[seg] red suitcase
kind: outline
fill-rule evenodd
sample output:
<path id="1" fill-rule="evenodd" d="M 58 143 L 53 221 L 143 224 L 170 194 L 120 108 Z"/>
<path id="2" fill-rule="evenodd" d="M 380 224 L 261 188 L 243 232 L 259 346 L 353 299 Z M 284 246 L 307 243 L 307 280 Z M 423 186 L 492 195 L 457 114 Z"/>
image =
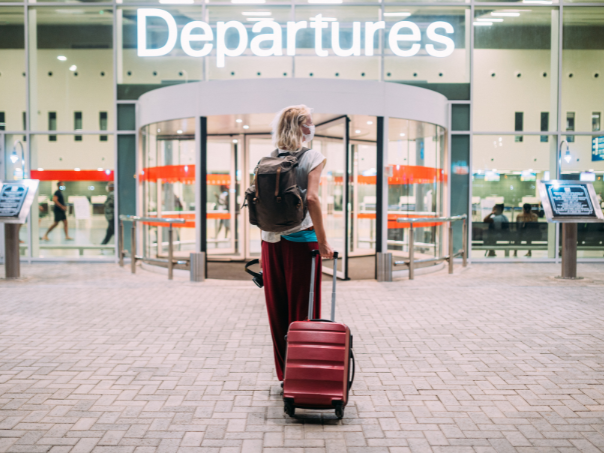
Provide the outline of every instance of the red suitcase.
<path id="1" fill-rule="evenodd" d="M 284 411 L 290 416 L 294 416 L 296 408 L 319 409 L 335 409 L 336 416 L 340 419 L 344 416 L 344 408 L 348 402 L 349 391 L 354 379 L 354 356 L 352 350 L 352 336 L 349 328 L 345 324 L 335 322 L 336 280 L 337 252 L 334 253 L 334 263 L 331 320 L 312 319 L 314 296 L 314 283 L 316 257 L 320 252 L 312 251 L 311 282 L 309 300 L 309 320 L 292 322 L 288 330 L 284 380 L 283 387 Z"/>

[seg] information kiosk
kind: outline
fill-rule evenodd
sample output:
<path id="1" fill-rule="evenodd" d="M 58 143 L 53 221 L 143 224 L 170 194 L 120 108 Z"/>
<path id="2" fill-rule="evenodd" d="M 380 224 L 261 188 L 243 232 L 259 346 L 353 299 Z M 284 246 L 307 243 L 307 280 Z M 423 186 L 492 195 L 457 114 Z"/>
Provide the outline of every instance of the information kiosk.
<path id="1" fill-rule="evenodd" d="M 7 182 L 0 182 L 0 223 L 4 223 L 5 247 L 5 278 L 10 279 L 20 277 L 19 231 L 21 226 L 26 220 L 38 189 L 39 181 L 28 179 L 24 180 Z"/>
<path id="2" fill-rule="evenodd" d="M 537 182 L 545 214 L 548 222 L 562 223 L 562 267 L 561 278 L 568 279 L 577 279 L 577 223 L 585 223 L 604 222 L 604 216 L 591 182 L 552 180 L 554 181 L 541 181 Z"/>

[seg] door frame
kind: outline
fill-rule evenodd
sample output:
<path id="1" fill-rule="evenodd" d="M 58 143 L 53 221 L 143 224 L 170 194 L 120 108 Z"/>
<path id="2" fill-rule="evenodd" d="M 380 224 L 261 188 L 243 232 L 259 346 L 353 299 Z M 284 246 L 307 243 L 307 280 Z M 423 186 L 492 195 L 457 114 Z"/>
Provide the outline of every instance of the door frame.
<path id="1" fill-rule="evenodd" d="M 344 164 L 342 206 L 344 242 L 343 250 L 337 250 L 342 263 L 342 270 L 336 272 L 336 277 L 348 281 L 348 259 L 349 237 L 349 215 L 348 202 L 350 186 L 350 142 L 349 137 L 350 119 L 347 114 L 337 117 L 315 125 L 315 137 L 328 141 L 338 142 L 342 140 L 344 156 Z M 330 136 L 323 136 L 319 133 L 321 128 L 326 127 L 330 127 L 339 123 L 343 123 L 344 129 L 344 133 L 342 138 Z M 322 265 L 322 272 L 328 275 L 333 275 L 333 267 Z"/>

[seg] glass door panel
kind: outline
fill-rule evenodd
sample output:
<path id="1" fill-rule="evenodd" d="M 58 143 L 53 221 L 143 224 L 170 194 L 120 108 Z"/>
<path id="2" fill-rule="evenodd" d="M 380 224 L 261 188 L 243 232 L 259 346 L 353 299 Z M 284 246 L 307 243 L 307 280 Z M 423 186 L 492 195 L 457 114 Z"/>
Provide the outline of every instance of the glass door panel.
<path id="1" fill-rule="evenodd" d="M 345 185 L 346 169 L 346 117 L 316 126 L 315 137 L 312 143 L 313 149 L 320 151 L 326 158 L 326 162 L 321 179 L 319 195 L 321 203 L 327 238 L 333 249 L 339 253 L 338 268 L 338 278 L 347 278 L 347 261 L 346 218 L 348 210 L 348 198 Z M 333 261 L 323 261 L 323 273 L 332 274 L 333 268 Z"/>
<path id="2" fill-rule="evenodd" d="M 206 223 L 208 257 L 232 258 L 241 255 L 238 244 L 237 200 L 237 145 L 237 140 L 229 136 L 222 137 L 207 137 L 207 170 Z"/>

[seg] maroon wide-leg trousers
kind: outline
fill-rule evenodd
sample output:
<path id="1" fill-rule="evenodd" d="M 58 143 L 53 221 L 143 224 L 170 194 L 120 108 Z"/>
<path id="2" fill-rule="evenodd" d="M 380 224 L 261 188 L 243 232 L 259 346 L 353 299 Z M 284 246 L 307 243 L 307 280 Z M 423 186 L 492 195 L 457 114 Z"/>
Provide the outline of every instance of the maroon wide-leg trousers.
<path id="1" fill-rule="evenodd" d="M 292 322 L 308 319 L 308 313 L 311 267 L 311 251 L 318 249 L 318 242 L 294 242 L 282 239 L 276 243 L 262 242 L 262 264 L 265 296 L 274 349 L 276 372 L 279 380 L 283 382 L 286 350 L 286 342 L 285 337 Z M 321 257 L 317 255 L 315 265 L 315 280 L 313 318 L 320 319 L 321 291 Z"/>

